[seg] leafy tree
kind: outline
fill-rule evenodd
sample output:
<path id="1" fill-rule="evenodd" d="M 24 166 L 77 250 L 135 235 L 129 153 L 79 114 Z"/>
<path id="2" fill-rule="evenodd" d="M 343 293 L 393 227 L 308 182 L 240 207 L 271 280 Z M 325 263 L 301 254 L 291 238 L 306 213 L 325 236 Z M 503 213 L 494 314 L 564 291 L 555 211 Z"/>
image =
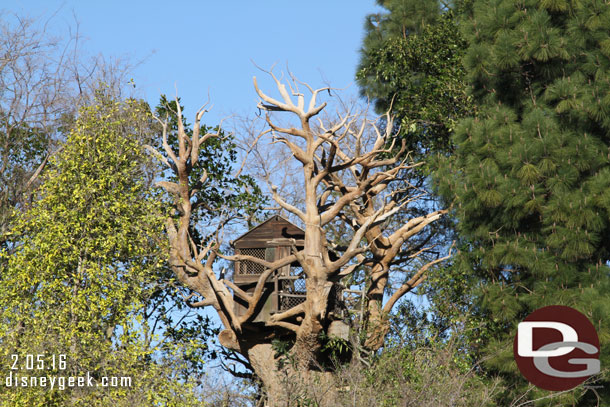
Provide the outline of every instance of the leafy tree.
<path id="1" fill-rule="evenodd" d="M 441 2 L 414 0 L 387 0 L 376 2 L 387 9 L 387 13 L 372 14 L 367 17 L 360 63 L 356 75 L 362 94 L 373 100 L 378 113 L 390 110 L 396 118 L 395 125 L 401 129 L 397 135 L 406 139 L 410 150 L 425 157 L 429 150 L 448 150 L 449 138 L 457 120 L 471 108 L 464 81 L 464 70 L 460 61 L 466 45 L 458 27 L 458 17 L 463 8 L 463 2 L 459 2 L 458 10 L 449 9 L 448 5 Z"/>
<path id="2" fill-rule="evenodd" d="M 544 305 L 557 304 L 572 306 L 587 315 L 596 327 L 602 343 L 601 364 L 607 366 L 610 361 L 610 325 L 607 317 L 610 313 L 610 192 L 610 79 L 610 8 L 605 1 L 537 1 L 475 0 L 472 20 L 465 24 L 464 33 L 469 46 L 464 59 L 473 98 L 477 106 L 477 114 L 461 121 L 452 140 L 456 148 L 451 157 L 441 159 L 443 166 L 436 176 L 440 191 L 453 204 L 464 247 L 456 264 L 467 272 L 472 268 L 479 284 L 475 303 L 477 314 L 488 321 L 489 335 L 484 352 L 491 358 L 486 369 L 504 376 L 513 389 L 523 390 L 525 383 L 516 370 L 512 355 L 512 343 L 517 323 L 530 312 Z M 580 386 L 573 392 L 542 402 L 546 405 L 595 405 L 596 393 Z M 609 405 L 608 369 L 599 378 L 604 387 L 598 390 L 601 405 Z M 545 392 L 533 391 L 528 394 L 533 398 L 545 396 Z M 513 398 L 514 394 L 505 394 L 505 401 Z"/>
<path id="3" fill-rule="evenodd" d="M 159 194 L 150 188 L 147 173 L 148 158 L 140 144 L 150 130 L 151 121 L 147 106 L 136 101 L 118 102 L 99 92 L 95 104 L 82 109 L 60 153 L 52 157 L 35 200 L 27 210 L 18 214 L 10 234 L 11 252 L 3 251 L 7 266 L 2 270 L 0 300 L 0 340 L 2 376 L 78 376 L 90 374 L 96 387 L 53 388 L 43 387 L 1 387 L 0 406 L 21 406 L 194 405 L 201 405 L 191 383 L 185 382 L 179 372 L 187 368 L 180 343 L 166 345 L 154 338 L 157 334 L 151 318 L 151 300 L 158 306 L 166 303 L 158 295 L 166 248 L 161 242 L 164 215 L 159 204 Z M 130 387 L 98 387 L 104 377 L 131 377 Z M 27 355 L 42 356 L 44 370 L 28 369 Z M 60 355 L 65 355 L 65 367 L 59 363 Z M 12 369 L 15 356 L 17 370 Z"/>

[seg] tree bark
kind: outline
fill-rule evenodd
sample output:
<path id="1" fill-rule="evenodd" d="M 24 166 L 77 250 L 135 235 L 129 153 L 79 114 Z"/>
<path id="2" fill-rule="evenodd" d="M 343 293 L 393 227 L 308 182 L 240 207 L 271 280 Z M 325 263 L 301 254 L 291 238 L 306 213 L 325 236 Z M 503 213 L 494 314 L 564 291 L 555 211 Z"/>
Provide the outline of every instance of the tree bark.
<path id="1" fill-rule="evenodd" d="M 300 368 L 291 362 L 290 358 L 281 361 L 282 357 L 276 358 L 276 353 L 271 344 L 264 343 L 252 346 L 247 352 L 248 358 L 255 372 L 262 382 L 267 396 L 265 406 L 272 407 L 282 407 L 308 405 L 315 405 L 321 407 L 336 407 L 337 393 L 336 383 L 333 373 Z"/>
<path id="2" fill-rule="evenodd" d="M 278 368 L 278 361 L 274 356 L 276 352 L 272 349 L 272 345 L 268 343 L 262 343 L 254 346 L 247 351 L 247 356 L 256 374 L 263 384 L 267 397 L 267 401 L 266 405 L 270 406 L 284 406 L 289 405 L 289 400 L 286 388 L 282 383 L 282 377 L 281 369 Z"/>

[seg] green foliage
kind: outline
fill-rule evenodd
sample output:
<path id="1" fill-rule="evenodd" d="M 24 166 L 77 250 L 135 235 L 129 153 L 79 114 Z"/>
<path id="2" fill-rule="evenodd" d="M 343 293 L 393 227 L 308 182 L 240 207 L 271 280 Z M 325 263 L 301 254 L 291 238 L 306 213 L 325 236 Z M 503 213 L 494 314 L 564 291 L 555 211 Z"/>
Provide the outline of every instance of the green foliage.
<path id="1" fill-rule="evenodd" d="M 294 338 L 278 339 L 273 339 L 271 343 L 272 348 L 275 353 L 274 356 L 278 370 L 284 369 L 285 366 L 295 367 L 297 363 L 296 356 L 291 351 L 294 345 Z"/>
<path id="2" fill-rule="evenodd" d="M 602 344 L 602 366 L 610 364 L 610 353 L 603 348 L 610 338 L 610 327 L 606 317 L 610 311 L 610 272 L 607 265 L 610 258 L 610 160 L 610 99 L 605 96 L 610 90 L 610 55 L 607 51 L 610 21 L 610 7 L 604 1 L 474 1 L 473 21 L 464 25 L 464 34 L 469 44 L 464 60 L 478 114 L 460 122 L 453 138 L 455 149 L 453 157 L 441 159 L 442 165 L 436 176 L 440 192 L 453 204 L 459 232 L 463 240 L 457 266 L 466 271 L 475 270 L 475 311 L 487 321 L 491 339 L 485 352 L 493 356 L 485 367 L 493 372 L 499 372 L 520 392 L 524 384 L 512 359 L 511 350 L 517 322 L 534 309 L 551 303 L 572 306 L 587 315 L 597 328 Z M 580 405 L 592 405 L 594 394 L 581 389 L 555 400 L 550 405 L 564 405 L 578 399 Z M 533 391 L 530 396 L 535 399 L 547 393 Z M 609 386 L 607 371 L 603 377 L 606 393 Z"/>
<path id="3" fill-rule="evenodd" d="M 272 345 L 272 349 L 276 352 L 274 356 L 276 358 L 288 355 L 290 350 L 293 346 L 294 344 L 294 340 L 289 340 L 273 339 L 271 345 Z"/>
<path id="4" fill-rule="evenodd" d="M 449 148 L 449 137 L 457 121 L 472 109 L 464 81 L 465 73 L 461 63 L 466 44 L 458 29 L 456 14 L 451 10 L 442 10 L 439 3 L 419 0 L 384 1 L 382 5 L 388 9 L 388 13 L 369 16 L 365 27 L 366 31 L 361 58 L 356 77 L 363 94 L 374 101 L 378 114 L 390 110 L 396 119 L 394 125 L 401 128 L 399 136 L 406 140 L 409 150 L 426 156 L 428 150 L 445 151 Z"/>
<path id="5" fill-rule="evenodd" d="M 327 335 L 324 331 L 320 333 L 321 348 L 321 352 L 326 355 L 325 360 L 329 360 L 334 366 L 326 366 L 331 369 L 336 366 L 347 363 L 351 357 L 353 349 L 349 341 L 334 335 Z"/>
<path id="6" fill-rule="evenodd" d="M 0 406 L 10 406 L 195 405 L 197 398 L 190 384 L 180 384 L 175 374 L 185 362 L 174 353 L 166 352 L 160 357 L 147 332 L 146 305 L 158 288 L 165 250 L 159 238 L 163 230 L 163 215 L 156 192 L 149 188 L 146 171 L 149 161 L 141 148 L 141 140 L 151 118 L 142 104 L 135 101 L 123 103 L 108 99 L 100 92 L 95 104 L 82 110 L 61 151 L 51 159 L 37 198 L 26 211 L 18 215 L 9 237 L 15 247 L 2 274 L 3 289 L 0 293 L 0 369 L 3 378 L 11 372 L 18 375 L 79 376 L 89 373 L 99 385 L 102 377 L 132 377 L 132 387 L 107 387 L 52 389 L 41 387 L 0 389 Z M 46 360 L 66 354 L 66 369 L 47 364 L 49 370 L 10 370 L 12 354 L 23 360 L 29 355 L 43 355 Z"/>
<path id="7" fill-rule="evenodd" d="M 344 339 L 334 336 L 332 336 L 327 339 L 322 347 L 322 351 L 330 351 L 337 359 L 341 355 L 347 353 L 350 349 L 349 342 Z"/>
<path id="8" fill-rule="evenodd" d="M 267 201 L 253 177 L 244 173 L 237 177 L 233 176 L 237 159 L 237 147 L 233 135 L 226 133 L 218 127 L 209 127 L 202 124 L 200 134 L 213 133 L 218 133 L 219 137 L 208 138 L 200 147 L 198 162 L 192 166 L 192 170 L 189 180 L 189 190 L 196 192 L 192 198 L 192 210 L 190 234 L 196 244 L 207 243 L 210 233 L 216 232 L 218 221 L 224 222 L 227 218 L 231 219 L 237 217 L 251 219 L 254 215 Z M 178 125 L 177 102 L 168 100 L 166 96 L 162 95 L 155 112 L 158 117 L 168 120 L 168 143 L 174 150 L 178 152 Z M 183 123 L 185 131 L 188 137 L 192 137 L 192 127 L 183 115 Z M 165 154 L 160 138 L 156 138 L 156 150 Z M 201 177 L 205 172 L 208 178 L 204 184 L 200 182 Z M 165 174 L 167 179 L 171 181 L 177 181 L 171 174 Z M 182 112 L 185 108 L 181 106 Z"/>

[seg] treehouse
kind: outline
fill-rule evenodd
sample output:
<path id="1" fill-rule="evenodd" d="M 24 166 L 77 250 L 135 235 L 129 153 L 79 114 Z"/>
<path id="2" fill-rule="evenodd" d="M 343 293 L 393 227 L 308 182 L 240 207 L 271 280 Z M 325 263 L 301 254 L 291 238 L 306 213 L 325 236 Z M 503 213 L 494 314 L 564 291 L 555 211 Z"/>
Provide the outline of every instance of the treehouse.
<path id="1" fill-rule="evenodd" d="M 303 250 L 305 231 L 280 216 L 273 216 L 235 240 L 231 243 L 236 255 L 246 255 L 273 262 L 291 254 L 291 247 L 296 246 L 297 250 Z M 294 262 L 279 269 L 270 275 L 265 282 L 263 296 L 251 322 L 265 322 L 273 314 L 287 310 L 304 302 L 306 297 L 306 286 L 304 273 L 298 262 Z M 233 283 L 248 294 L 253 292 L 260 277 L 265 270 L 264 266 L 249 260 L 234 262 Z M 235 314 L 239 316 L 244 315 L 247 309 L 247 303 L 235 295 Z"/>

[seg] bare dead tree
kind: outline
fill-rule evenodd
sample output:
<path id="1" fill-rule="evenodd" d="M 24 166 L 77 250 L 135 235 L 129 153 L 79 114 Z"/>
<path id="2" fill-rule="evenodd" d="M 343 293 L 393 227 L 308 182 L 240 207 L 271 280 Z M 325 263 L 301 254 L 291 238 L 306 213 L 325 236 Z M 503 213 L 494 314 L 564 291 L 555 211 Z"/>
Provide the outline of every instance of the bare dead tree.
<path id="1" fill-rule="evenodd" d="M 363 269 L 368 275 L 368 289 L 366 293 L 367 320 L 371 328 L 365 345 L 372 349 L 380 348 L 388 330 L 387 315 L 400 299 L 424 281 L 427 271 L 449 257 L 428 257 L 431 247 L 409 244 L 410 240 L 444 215 L 447 210 L 437 210 L 406 220 L 397 227 L 387 228 L 391 222 L 425 193 L 408 182 L 408 174 L 421 164 L 412 161 L 404 146 L 392 138 L 391 117 L 386 117 L 389 125 L 382 129 L 362 112 L 340 114 L 332 121 L 317 118 L 328 105 L 317 98 L 329 88 L 316 89 L 294 80 L 287 85 L 269 71 L 281 98 L 275 98 L 262 91 L 254 77 L 254 87 L 260 99 L 257 107 L 266 113 L 267 128 L 258 137 L 271 137 L 272 143 L 286 147 L 301 167 L 303 204 L 298 207 L 286 201 L 274 185 L 269 185 L 273 201 L 302 222 L 305 234 L 303 248 L 293 244 L 291 254 L 273 262 L 244 254 L 227 255 L 221 251 L 222 237 L 221 229 L 207 244 L 195 244 L 190 232 L 193 203 L 191 172 L 199 159 L 199 147 L 211 138 L 222 136 L 220 132 L 200 134 L 201 121 L 206 106 L 197 112 L 191 136 L 182 126 L 182 114 L 178 103 L 178 141 L 176 150 L 168 144 L 167 121 L 158 118 L 163 127 L 163 153 L 148 147 L 175 175 L 176 182 L 162 181 L 158 184 L 175 197 L 176 216 L 166 221 L 170 247 L 170 264 L 180 282 L 194 292 L 188 299 L 192 307 L 212 306 L 225 327 L 218 337 L 222 345 L 241 354 L 267 388 L 272 406 L 281 399 L 281 374 L 286 373 L 277 364 L 271 340 L 281 335 L 291 335 L 295 338 L 290 353 L 300 374 L 320 368 L 322 339 L 332 319 L 329 310 L 329 296 L 334 285 Z M 266 281 L 281 268 L 296 262 L 300 264 L 306 277 L 306 301 L 292 308 L 272 315 L 266 322 L 263 332 L 248 329 L 261 304 Z M 218 277 L 213 264 L 220 258 L 232 261 L 249 261 L 265 267 L 253 291 L 246 292 L 232 282 Z M 329 228 L 336 222 L 348 224 L 351 232 L 347 244 L 340 246 L 328 240 Z M 406 257 L 421 260 L 415 270 L 397 270 L 393 268 Z M 274 115 L 282 113 L 295 118 L 293 126 L 278 125 Z M 235 297 L 248 304 L 246 312 L 239 315 L 235 313 Z M 390 283 L 392 271 L 402 273 L 404 281 L 396 287 Z M 308 103 L 298 86 L 304 87 L 310 96 Z M 384 304 L 383 293 L 391 290 L 389 298 Z M 204 184 L 208 179 L 205 173 L 197 184 Z"/>
<path id="2" fill-rule="evenodd" d="M 44 32 L 34 29 L 32 21 L 16 18 L 13 24 L 9 24 L 3 17 L 0 27 L 0 188 L 0 236 L 8 228 L 10 211 L 22 202 L 24 192 L 30 189 L 46 163 L 53 141 L 54 129 L 65 110 L 68 89 L 64 86 L 67 80 L 67 73 L 63 57 L 65 50 L 61 42 L 47 37 Z M 57 54 L 61 59 L 52 58 L 51 54 Z"/>

